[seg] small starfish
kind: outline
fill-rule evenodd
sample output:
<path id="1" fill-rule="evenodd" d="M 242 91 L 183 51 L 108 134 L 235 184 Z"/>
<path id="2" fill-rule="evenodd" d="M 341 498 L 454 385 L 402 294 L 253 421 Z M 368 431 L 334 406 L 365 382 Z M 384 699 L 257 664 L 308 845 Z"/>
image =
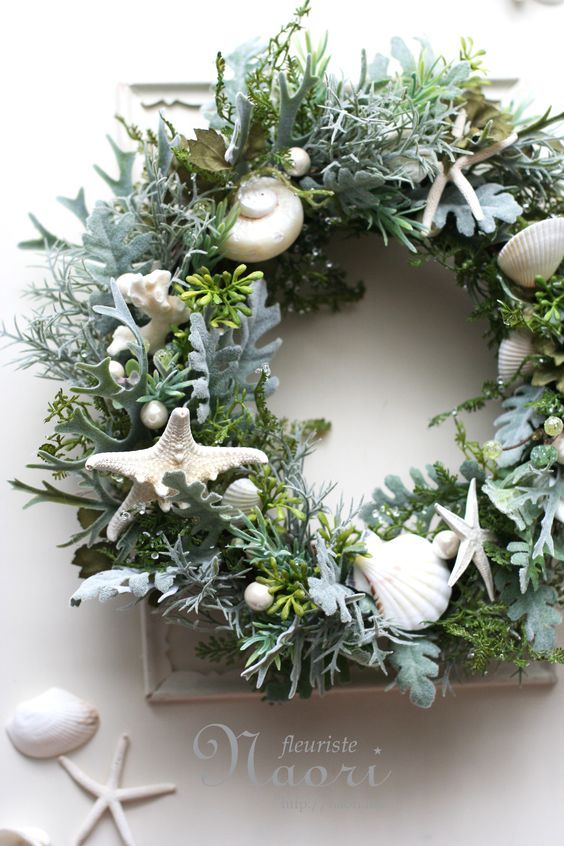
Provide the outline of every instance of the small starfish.
<path id="1" fill-rule="evenodd" d="M 107 812 L 111 814 L 117 829 L 125 846 L 135 846 L 135 842 L 124 813 L 122 803 L 169 794 L 176 791 L 175 785 L 169 783 L 127 788 L 119 786 L 123 771 L 130 738 L 124 733 L 119 739 L 112 763 L 109 777 L 106 784 L 101 784 L 87 775 L 75 764 L 64 756 L 59 757 L 59 762 L 75 782 L 92 795 L 96 797 L 96 801 L 81 827 L 72 840 L 71 846 L 81 846 L 93 831 L 102 816 Z"/>
<path id="2" fill-rule="evenodd" d="M 177 493 L 162 482 L 167 472 L 183 471 L 187 482 L 215 480 L 219 473 L 249 463 L 268 463 L 268 458 L 261 450 L 250 448 L 201 446 L 195 442 L 191 432 L 189 411 L 185 408 L 176 408 L 171 414 L 165 430 L 157 443 L 151 448 L 126 452 L 105 452 L 90 456 L 86 463 L 86 468 L 122 475 L 133 480 L 132 488 L 107 527 L 107 536 L 110 541 L 116 541 L 124 527 L 134 518 L 129 510 L 137 505 L 157 500 L 162 510 L 167 512 L 171 507 L 170 499 Z"/>
<path id="3" fill-rule="evenodd" d="M 494 590 L 493 579 L 490 564 L 483 547 L 484 542 L 491 539 L 491 534 L 480 527 L 477 495 L 476 490 L 476 481 L 473 477 L 469 486 L 464 519 L 439 504 L 435 504 L 436 511 L 444 521 L 462 541 L 459 548 L 455 564 L 447 584 L 452 587 L 468 567 L 470 563 L 474 562 L 485 584 L 490 601 L 494 601 Z"/>
<path id="4" fill-rule="evenodd" d="M 516 142 L 518 138 L 517 132 L 513 132 L 508 137 L 474 153 L 468 153 L 459 157 L 446 172 L 443 164 L 439 163 L 439 172 L 429 191 L 422 219 L 423 232 L 429 233 L 444 190 L 449 182 L 454 183 L 466 200 L 475 219 L 479 221 L 484 220 L 484 214 L 475 190 L 462 171 L 466 168 L 484 161 L 490 158 Z M 462 135 L 467 115 L 463 109 L 459 114 L 452 129 L 456 142 Z"/>

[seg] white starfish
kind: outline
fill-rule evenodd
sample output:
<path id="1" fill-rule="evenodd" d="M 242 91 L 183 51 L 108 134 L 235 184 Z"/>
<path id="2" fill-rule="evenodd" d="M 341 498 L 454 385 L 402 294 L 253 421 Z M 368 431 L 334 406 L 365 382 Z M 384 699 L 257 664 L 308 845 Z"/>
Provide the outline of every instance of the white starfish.
<path id="1" fill-rule="evenodd" d="M 464 174 L 462 170 L 479 163 L 485 161 L 516 142 L 518 138 L 517 132 L 513 132 L 508 137 L 474 153 L 468 153 L 459 157 L 446 172 L 443 164 L 439 162 L 439 172 L 429 191 L 422 219 L 423 232 L 430 232 L 437 209 L 444 190 L 449 182 L 455 184 L 468 204 L 474 217 L 478 221 L 483 220 L 485 216 L 474 188 Z M 462 135 L 466 118 L 466 113 L 463 109 L 459 114 L 452 129 L 456 142 Z"/>
<path id="2" fill-rule="evenodd" d="M 93 831 L 102 816 L 107 812 L 111 814 L 117 829 L 125 846 L 135 846 L 135 842 L 124 813 L 122 803 L 169 794 L 176 791 L 175 785 L 168 783 L 127 788 L 120 786 L 129 740 L 128 735 L 124 734 L 119 739 L 112 763 L 109 777 L 106 784 L 101 784 L 87 775 L 75 764 L 64 756 L 59 757 L 59 762 L 77 784 L 96 798 L 94 805 L 71 842 L 71 846 L 81 846 Z"/>
<path id="3" fill-rule="evenodd" d="M 444 521 L 462 541 L 459 548 L 455 564 L 447 584 L 452 587 L 468 567 L 470 563 L 474 562 L 485 584 L 490 601 L 494 601 L 494 590 L 493 579 L 490 564 L 483 547 L 484 542 L 491 539 L 491 534 L 480 527 L 477 495 L 476 490 L 476 481 L 473 477 L 469 486 L 464 519 L 439 504 L 435 504 L 436 511 Z"/>
<path id="4" fill-rule="evenodd" d="M 268 457 L 260 450 L 252 448 L 202 446 L 196 443 L 191 432 L 189 411 L 185 408 L 176 408 L 171 414 L 165 430 L 157 443 L 151 448 L 126 452 L 105 452 L 89 456 L 85 468 L 114 473 L 134 480 L 132 488 L 107 527 L 108 540 L 115 541 L 123 529 L 134 518 L 129 510 L 140 504 L 157 500 L 162 510 L 167 512 L 171 507 L 170 498 L 177 493 L 163 483 L 163 478 L 167 472 L 183 471 L 187 484 L 197 481 L 215 480 L 219 473 L 249 463 L 268 463 Z"/>

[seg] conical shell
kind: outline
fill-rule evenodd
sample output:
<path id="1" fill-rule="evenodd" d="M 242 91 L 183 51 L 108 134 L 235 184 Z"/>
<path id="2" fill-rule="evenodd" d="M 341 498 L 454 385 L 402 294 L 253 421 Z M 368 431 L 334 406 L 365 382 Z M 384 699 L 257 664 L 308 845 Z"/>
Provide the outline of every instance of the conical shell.
<path id="1" fill-rule="evenodd" d="M 533 344 L 532 335 L 526 331 L 522 330 L 517 330 L 501 341 L 498 353 L 498 374 L 499 378 L 506 382 L 512 379 L 519 370 L 525 358 L 536 353 Z M 520 375 L 525 376 L 529 375 L 534 369 L 534 363 L 530 360 L 522 368 Z"/>
<path id="2" fill-rule="evenodd" d="M 260 506 L 261 502 L 258 490 L 255 484 L 247 478 L 243 478 L 233 481 L 227 488 L 223 496 L 223 505 L 231 507 L 237 513 L 250 514 L 254 508 Z"/>
<path id="3" fill-rule="evenodd" d="M 449 569 L 434 551 L 431 543 L 422 537 L 409 534 L 400 535 L 389 542 L 382 541 L 370 531 L 363 538 L 372 557 L 357 556 L 353 578 L 356 589 L 370 592 L 385 620 L 395 626 L 410 631 L 422 629 L 438 619 L 447 608 L 452 591 L 448 585 Z"/>
<path id="4" fill-rule="evenodd" d="M 498 265 L 505 275 L 515 282 L 524 287 L 535 287 L 535 277 L 539 275 L 548 280 L 556 271 L 564 258 L 564 217 L 554 217 L 532 224 L 511 238 L 499 253 L 498 260 Z"/>
<path id="5" fill-rule="evenodd" d="M 51 839 L 45 832 L 39 829 L 25 826 L 21 827 L 4 826 L 0 828 L 0 846 L 51 846 Z"/>
<path id="6" fill-rule="evenodd" d="M 37 697 L 20 703 L 6 726 L 6 731 L 14 746 L 23 754 L 37 758 L 49 758 L 70 752 L 87 742 L 95 733 L 99 724 L 99 714 L 93 706 L 63 689 L 52 687 Z"/>

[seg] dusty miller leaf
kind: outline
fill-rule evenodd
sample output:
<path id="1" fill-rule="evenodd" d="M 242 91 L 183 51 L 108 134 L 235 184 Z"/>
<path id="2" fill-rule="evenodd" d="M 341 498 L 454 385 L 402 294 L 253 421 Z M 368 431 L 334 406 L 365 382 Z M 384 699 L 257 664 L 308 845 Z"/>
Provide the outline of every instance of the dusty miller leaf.
<path id="1" fill-rule="evenodd" d="M 163 483 L 178 492 L 169 499 L 172 504 L 182 504 L 182 509 L 179 513 L 192 524 L 192 534 L 205 534 L 205 546 L 213 546 L 222 530 L 227 526 L 233 516 L 230 508 L 221 505 L 222 498 L 218 493 L 208 492 L 204 483 L 196 480 L 188 485 L 183 471 L 175 471 L 164 474 Z"/>
<path id="2" fill-rule="evenodd" d="M 352 615 L 347 607 L 346 600 L 355 594 L 352 590 L 339 582 L 339 568 L 332 553 L 328 550 L 322 537 L 317 535 L 315 541 L 317 556 L 317 562 L 320 572 L 320 577 L 308 577 L 309 593 L 314 602 L 320 607 L 327 616 L 331 616 L 339 612 L 341 623 L 352 622 Z"/>
<path id="3" fill-rule="evenodd" d="M 540 585 L 536 591 L 531 583 L 525 593 L 521 593 L 519 584 L 512 575 L 499 570 L 498 587 L 502 584 L 501 595 L 501 600 L 508 605 L 508 618 L 515 621 L 525 617 L 525 629 L 527 637 L 537 652 L 545 652 L 554 648 L 556 641 L 555 627 L 561 622 L 561 616 L 554 606 L 557 600 L 556 590 L 548 585 Z"/>
<path id="4" fill-rule="evenodd" d="M 93 166 L 96 172 L 106 183 L 111 189 L 116 197 L 124 198 L 130 195 L 133 191 L 133 183 L 132 176 L 136 153 L 121 150 L 111 137 L 107 136 L 118 165 L 119 174 L 117 179 L 114 179 L 98 166 Z"/>
<path id="5" fill-rule="evenodd" d="M 514 223 L 522 209 L 511 194 L 504 190 L 504 186 L 496 183 L 486 183 L 476 188 L 476 194 L 480 203 L 484 216 L 483 220 L 477 222 L 463 196 L 455 185 L 449 185 L 444 192 L 433 221 L 438 228 L 443 228 L 450 213 L 454 214 L 458 231 L 467 238 L 475 234 L 476 223 L 483 232 L 490 233 L 494 232 L 496 227 L 495 219 L 508 223 Z"/>
<path id="6" fill-rule="evenodd" d="M 539 398 L 542 392 L 542 388 L 535 388 L 528 385 L 524 385 L 517 388 L 513 395 L 502 402 L 502 407 L 507 410 L 493 422 L 496 429 L 496 438 L 504 448 L 510 446 L 522 444 L 511 449 L 504 450 L 497 463 L 499 467 L 508 467 L 518 462 L 526 447 L 525 442 L 540 424 L 542 419 L 530 404 Z"/>
<path id="7" fill-rule="evenodd" d="M 134 215 L 130 212 L 122 215 L 116 214 L 113 208 L 104 202 L 97 202 L 86 223 L 86 231 L 83 237 L 83 243 L 86 253 L 86 260 L 89 269 L 96 281 L 108 284 L 111 278 L 116 278 L 124 273 L 133 271 L 143 273 L 148 271 L 151 263 L 148 257 L 153 243 L 153 236 L 149 233 L 138 234 Z"/>
<path id="8" fill-rule="evenodd" d="M 394 644 L 390 660 L 398 672 L 394 683 L 402 693 L 409 690 L 410 701 L 418 707 L 427 708 L 431 707 L 435 697 L 435 685 L 432 680 L 438 676 L 438 664 L 433 660 L 440 655 L 440 649 L 438 645 L 428 640 L 418 640 L 408 644 Z"/>

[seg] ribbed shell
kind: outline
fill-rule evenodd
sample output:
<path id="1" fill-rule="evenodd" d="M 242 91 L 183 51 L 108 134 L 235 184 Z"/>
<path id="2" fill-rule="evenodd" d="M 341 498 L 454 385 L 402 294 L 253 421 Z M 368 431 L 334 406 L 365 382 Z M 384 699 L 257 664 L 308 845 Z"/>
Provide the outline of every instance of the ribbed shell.
<path id="1" fill-rule="evenodd" d="M 411 631 L 422 629 L 439 618 L 447 608 L 452 591 L 448 585 L 449 571 L 443 560 L 436 555 L 430 542 L 419 536 L 408 534 L 401 535 L 388 542 L 384 542 L 371 532 L 367 532 L 364 539 L 372 558 L 358 557 L 354 569 L 354 583 L 356 588 L 371 593 L 383 617 L 390 623 L 400 628 Z"/>
<path id="2" fill-rule="evenodd" d="M 52 687 L 37 697 L 21 702 L 6 725 L 6 731 L 13 744 L 21 753 L 32 757 L 43 758 L 55 757 L 71 751 L 86 743 L 95 733 L 99 724 L 99 714 L 93 706 L 63 689 Z"/>
<path id="3" fill-rule="evenodd" d="M 539 275 L 546 279 L 550 278 L 557 270 L 564 257 L 564 217 L 554 217 L 532 224 L 511 238 L 499 253 L 498 260 L 498 266 L 510 279 L 524 287 L 535 287 L 535 276 Z"/>
<path id="4" fill-rule="evenodd" d="M 39 829 L 30 827 L 6 827 L 0 827 L 0 846 L 51 846 L 51 839 L 45 832 Z"/>
<path id="5" fill-rule="evenodd" d="M 260 506 L 261 502 L 258 490 L 254 483 L 247 478 L 241 478 L 231 483 L 227 488 L 224 494 L 222 504 L 233 508 L 235 512 L 240 513 L 248 514 L 252 512 L 254 508 Z"/>
<path id="6" fill-rule="evenodd" d="M 529 356 L 535 353 L 531 334 L 522 330 L 511 332 L 509 336 L 501 341 L 498 353 L 498 375 L 504 382 L 510 380 L 518 371 L 524 359 Z M 525 365 L 521 371 L 521 375 L 525 376 L 531 373 L 534 368 L 534 364 L 530 361 Z"/>

